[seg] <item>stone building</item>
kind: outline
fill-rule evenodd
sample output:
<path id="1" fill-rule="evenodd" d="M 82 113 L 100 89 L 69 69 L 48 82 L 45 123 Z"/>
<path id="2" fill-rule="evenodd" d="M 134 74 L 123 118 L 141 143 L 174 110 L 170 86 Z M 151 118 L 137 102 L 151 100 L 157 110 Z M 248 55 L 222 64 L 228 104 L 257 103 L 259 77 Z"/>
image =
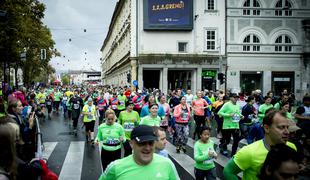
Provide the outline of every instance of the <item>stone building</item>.
<path id="1" fill-rule="evenodd" d="M 199 89 L 216 89 L 220 87 L 216 77 L 218 72 L 222 70 L 222 60 L 225 53 L 225 5 L 215 1 L 199 0 L 200 1 L 182 0 L 168 1 L 170 2 L 154 0 L 120 0 L 117 4 L 111 21 L 108 33 L 101 48 L 102 54 L 102 76 L 104 84 L 111 84 L 119 86 L 126 85 L 134 80 L 138 81 L 139 87 L 154 88 L 162 89 L 165 93 L 170 89 L 180 88 L 196 90 Z"/>
<path id="2" fill-rule="evenodd" d="M 309 48 L 309 25 L 303 25 L 303 21 L 310 18 L 310 2 L 306 0 L 227 0 L 227 65 L 228 63 L 227 77 L 228 87 L 240 91 L 250 92 L 251 90 L 260 89 L 265 94 L 271 89 L 277 96 L 284 89 L 294 93 L 299 97 L 309 90 L 309 58 L 305 60 L 305 52 L 309 52 L 305 46 L 307 38 Z M 304 26 L 308 28 L 308 36 L 306 33 Z"/>

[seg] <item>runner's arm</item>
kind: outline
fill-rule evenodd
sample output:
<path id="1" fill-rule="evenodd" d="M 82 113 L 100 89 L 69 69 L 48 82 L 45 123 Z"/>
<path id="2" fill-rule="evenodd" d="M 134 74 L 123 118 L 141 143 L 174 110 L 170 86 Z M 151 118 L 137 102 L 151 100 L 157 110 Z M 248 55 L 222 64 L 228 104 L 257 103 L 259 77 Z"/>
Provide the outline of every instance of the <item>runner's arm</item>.
<path id="1" fill-rule="evenodd" d="M 237 175 L 239 173 L 242 171 L 237 165 L 234 161 L 233 159 L 234 158 L 230 159 L 226 166 L 224 167 L 223 174 L 225 178 L 225 179 L 230 180 L 237 180 L 239 179 Z"/>

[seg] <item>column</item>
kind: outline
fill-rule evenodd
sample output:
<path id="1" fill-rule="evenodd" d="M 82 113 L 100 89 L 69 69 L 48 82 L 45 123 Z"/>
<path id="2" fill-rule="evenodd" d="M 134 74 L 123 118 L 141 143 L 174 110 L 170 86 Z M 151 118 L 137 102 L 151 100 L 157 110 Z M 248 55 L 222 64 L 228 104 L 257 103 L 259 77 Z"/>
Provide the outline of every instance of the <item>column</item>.
<path id="1" fill-rule="evenodd" d="M 143 81 L 143 67 L 139 66 L 138 69 L 138 85 L 139 89 L 143 89 L 144 86 Z"/>
<path id="2" fill-rule="evenodd" d="M 202 81 L 201 83 L 202 79 L 201 76 L 202 72 L 202 68 L 200 67 L 197 68 L 196 79 L 196 88 L 195 92 L 198 90 L 203 90 L 201 89 L 202 87 Z"/>
<path id="3" fill-rule="evenodd" d="M 136 58 L 132 58 L 130 62 L 131 68 L 131 82 L 129 83 L 132 87 L 131 89 L 134 90 L 133 88 L 132 82 L 134 81 L 132 80 L 136 80 L 140 79 L 138 77 L 137 71 L 138 73 L 137 60 Z M 140 88 L 140 83 L 138 84 L 139 86 Z M 127 79 L 126 80 L 127 82 Z"/>
<path id="4" fill-rule="evenodd" d="M 271 86 L 272 78 L 272 72 L 270 71 L 263 71 L 263 88 L 262 93 L 265 95 L 268 91 L 272 89 L 272 84 Z"/>
<path id="5" fill-rule="evenodd" d="M 168 92 L 168 68 L 166 67 L 164 67 L 162 71 L 162 89 L 161 89 L 163 93 L 167 94 Z"/>
<path id="6" fill-rule="evenodd" d="M 163 88 L 163 82 L 164 84 L 163 77 L 163 69 L 160 69 L 160 73 L 159 84 L 159 89 L 162 90 Z"/>

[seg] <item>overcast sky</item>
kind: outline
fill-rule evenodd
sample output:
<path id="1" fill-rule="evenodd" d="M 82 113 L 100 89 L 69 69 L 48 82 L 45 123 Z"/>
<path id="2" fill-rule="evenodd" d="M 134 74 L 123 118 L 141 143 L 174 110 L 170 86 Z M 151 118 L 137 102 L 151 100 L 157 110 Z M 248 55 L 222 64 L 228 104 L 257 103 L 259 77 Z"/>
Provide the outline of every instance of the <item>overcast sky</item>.
<path id="1" fill-rule="evenodd" d="M 100 60 L 101 54 L 100 50 L 107 33 L 111 19 L 117 0 L 41 0 L 46 6 L 45 17 L 43 21 L 50 29 L 54 40 L 56 44 L 55 47 L 62 55 L 61 57 L 53 58 L 50 63 L 58 72 L 64 70 L 88 70 L 92 68 L 96 70 L 100 70 Z M 85 28 L 87 32 L 83 32 Z"/>

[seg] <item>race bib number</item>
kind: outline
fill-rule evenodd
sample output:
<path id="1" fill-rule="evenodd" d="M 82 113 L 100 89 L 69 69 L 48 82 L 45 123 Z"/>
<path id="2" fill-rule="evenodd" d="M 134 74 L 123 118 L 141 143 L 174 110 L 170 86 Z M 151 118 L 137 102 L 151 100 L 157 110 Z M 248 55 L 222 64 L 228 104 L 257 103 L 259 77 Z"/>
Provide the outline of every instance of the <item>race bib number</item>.
<path id="1" fill-rule="evenodd" d="M 52 104 L 49 100 L 47 103 L 47 105 L 51 105 Z"/>
<path id="2" fill-rule="evenodd" d="M 80 107 L 80 105 L 78 104 L 73 104 L 73 108 L 75 109 L 79 109 Z"/>
<path id="3" fill-rule="evenodd" d="M 240 120 L 240 116 L 236 114 L 232 117 L 232 122 L 239 122 Z"/>
<path id="4" fill-rule="evenodd" d="M 112 138 L 108 137 L 106 140 L 106 144 L 110 145 L 114 145 L 119 143 L 119 140 L 116 138 Z"/>
<path id="5" fill-rule="evenodd" d="M 120 106 L 124 106 L 125 104 L 125 102 L 124 101 L 120 101 Z"/>
<path id="6" fill-rule="evenodd" d="M 213 158 L 203 161 L 203 164 L 212 164 L 214 161 L 214 159 Z"/>
<path id="7" fill-rule="evenodd" d="M 186 113 L 183 113 L 182 120 L 187 120 L 188 115 L 187 111 Z"/>
<path id="8" fill-rule="evenodd" d="M 104 105 L 98 105 L 98 106 L 99 109 L 103 109 L 104 107 Z"/>
<path id="9" fill-rule="evenodd" d="M 142 108 L 143 104 L 141 100 L 138 104 L 139 107 Z"/>
<path id="10" fill-rule="evenodd" d="M 124 130 L 127 131 L 132 131 L 134 128 L 134 123 L 130 122 L 125 122 L 124 125 Z"/>
<path id="11" fill-rule="evenodd" d="M 93 118 L 93 115 L 89 115 L 86 117 L 90 120 L 94 119 Z"/>
<path id="12" fill-rule="evenodd" d="M 112 105 L 112 109 L 117 109 L 117 105 Z"/>

